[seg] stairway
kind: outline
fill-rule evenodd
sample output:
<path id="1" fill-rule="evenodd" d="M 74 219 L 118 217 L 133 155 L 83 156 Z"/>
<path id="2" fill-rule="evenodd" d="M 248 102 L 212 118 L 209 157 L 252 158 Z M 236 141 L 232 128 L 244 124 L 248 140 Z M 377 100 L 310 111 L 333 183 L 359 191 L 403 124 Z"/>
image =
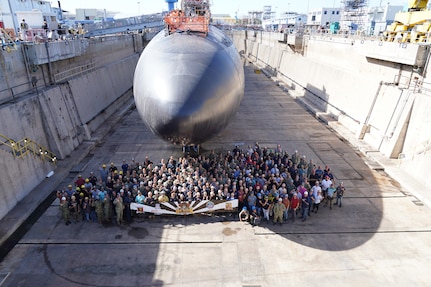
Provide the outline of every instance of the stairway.
<path id="1" fill-rule="evenodd" d="M 15 141 L 5 136 L 0 134 L 0 147 L 5 150 L 11 152 L 15 158 L 21 158 L 28 154 L 33 154 L 37 156 L 35 157 L 40 157 L 44 161 L 48 161 L 55 165 L 56 165 L 57 159 L 54 153 L 50 151 L 46 148 L 38 144 L 32 140 L 27 138 L 22 139 L 18 141 Z"/>

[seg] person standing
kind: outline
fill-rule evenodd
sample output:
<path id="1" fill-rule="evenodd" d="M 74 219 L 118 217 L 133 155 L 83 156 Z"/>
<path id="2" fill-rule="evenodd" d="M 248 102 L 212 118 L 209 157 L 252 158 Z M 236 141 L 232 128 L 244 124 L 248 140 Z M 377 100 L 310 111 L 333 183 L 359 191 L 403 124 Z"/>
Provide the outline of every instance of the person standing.
<path id="1" fill-rule="evenodd" d="M 123 199 L 120 190 L 120 193 L 117 193 L 116 197 L 113 202 L 113 203 L 115 206 L 116 216 L 117 224 L 120 225 L 123 221 L 123 212 L 124 208 Z M 125 191 L 123 190 L 122 190 L 123 192 Z"/>
<path id="2" fill-rule="evenodd" d="M 269 214 L 269 210 L 270 206 L 268 198 L 268 196 L 264 196 L 263 200 L 261 202 L 262 210 L 263 214 L 263 218 L 267 220 L 268 223 L 270 219 Z"/>
<path id="3" fill-rule="evenodd" d="M 273 223 L 276 224 L 277 222 L 281 225 L 282 225 L 284 212 L 286 209 L 285 205 L 283 203 L 281 198 L 279 198 L 275 203 L 273 209 L 273 216 L 274 214 Z"/>
<path id="4" fill-rule="evenodd" d="M 306 221 L 307 217 L 308 214 L 309 216 L 310 201 L 310 197 L 308 196 L 308 192 L 304 192 L 303 196 L 301 200 L 302 217 L 302 221 Z"/>
<path id="5" fill-rule="evenodd" d="M 296 218 L 297 214 L 297 211 L 300 205 L 300 201 L 296 192 L 294 192 L 292 197 L 290 201 L 290 208 L 289 208 L 292 214 L 292 222 L 294 222 Z"/>
<path id="6" fill-rule="evenodd" d="M 100 177 L 103 185 L 106 185 L 108 177 L 108 173 L 109 173 L 108 169 L 106 168 L 106 164 L 103 164 L 100 170 L 99 169 L 100 173 Z"/>
<path id="7" fill-rule="evenodd" d="M 94 203 L 95 205 L 95 210 L 97 219 L 100 224 L 102 223 L 104 219 L 103 208 L 103 199 L 99 199 L 101 198 L 98 196 L 97 196 Z"/>
<path id="8" fill-rule="evenodd" d="M 327 195 L 326 199 L 327 199 L 325 202 L 325 206 L 327 206 L 329 201 L 330 209 L 332 209 L 333 202 L 333 198 L 336 191 L 336 187 L 335 189 L 334 184 L 330 184 L 332 185 L 327 189 Z"/>
<path id="9" fill-rule="evenodd" d="M 22 37 L 22 40 L 25 41 L 27 40 L 27 36 L 26 32 L 28 31 L 28 25 L 25 21 L 25 19 L 22 19 L 22 23 L 21 21 L 20 25 Z"/>
<path id="10" fill-rule="evenodd" d="M 251 189 L 249 196 L 248 194 L 247 201 L 248 209 L 251 210 L 252 210 L 253 205 L 255 208 L 257 203 L 257 198 L 252 190 Z"/>
<path id="11" fill-rule="evenodd" d="M 45 32 L 47 35 L 48 31 L 48 26 L 47 21 L 43 21 L 42 28 Z"/>
<path id="12" fill-rule="evenodd" d="M 127 175 L 128 169 L 129 171 L 129 166 L 127 162 L 125 161 L 127 160 L 123 160 L 122 166 L 121 167 L 124 175 Z"/>
<path id="13" fill-rule="evenodd" d="M 97 177 L 93 174 L 95 173 L 91 171 L 89 177 L 88 176 L 89 182 L 93 185 L 91 186 L 95 186 L 98 182 L 98 180 Z"/>
<path id="14" fill-rule="evenodd" d="M 80 174 L 79 173 L 78 177 L 75 182 L 75 186 L 81 188 L 83 184 L 84 185 L 85 183 L 85 179 L 81 177 L 83 176 Z"/>
<path id="15" fill-rule="evenodd" d="M 83 219 L 84 220 L 88 222 L 90 222 L 90 217 L 91 207 L 89 199 L 89 197 L 85 197 L 83 203 L 82 202 Z"/>
<path id="16" fill-rule="evenodd" d="M 66 198 L 67 197 L 62 197 L 60 201 L 60 206 L 59 206 L 62 216 L 63 220 L 64 220 L 66 225 L 68 225 L 71 223 L 70 218 L 69 204 Z"/>
<path id="17" fill-rule="evenodd" d="M 290 202 L 289 198 L 286 193 L 282 201 L 282 202 L 286 208 L 283 214 L 284 220 L 287 221 L 288 219 L 288 214 L 290 206 Z"/>
<path id="18" fill-rule="evenodd" d="M 321 195 L 321 191 L 318 191 L 316 196 L 313 195 L 313 207 L 312 211 L 315 213 L 317 213 L 319 208 L 319 206 L 323 198 L 322 193 Z"/>
<path id="19" fill-rule="evenodd" d="M 105 194 L 103 200 L 101 197 L 100 200 L 102 201 L 103 211 L 103 221 L 107 222 L 111 222 L 112 216 L 112 204 L 111 193 L 109 192 Z"/>
<path id="20" fill-rule="evenodd" d="M 338 205 L 340 208 L 342 205 L 342 199 L 344 195 L 345 191 L 345 188 L 342 181 L 341 183 L 340 181 L 339 185 L 336 190 L 336 201 L 335 205 Z"/>
<path id="21" fill-rule="evenodd" d="M 69 211 L 75 222 L 76 223 L 80 222 L 79 221 L 79 215 L 80 211 L 79 208 L 79 204 L 77 200 L 75 195 L 73 195 L 69 204 Z"/>
<path id="22" fill-rule="evenodd" d="M 329 176 L 330 175 L 325 175 L 324 178 L 321 183 L 322 193 L 325 198 L 327 195 L 327 190 L 333 183 Z"/>
<path id="23" fill-rule="evenodd" d="M 312 199 L 316 199 L 318 195 L 319 192 L 322 193 L 322 189 L 319 184 L 319 181 L 316 181 L 314 186 L 312 187 L 310 192 L 312 193 L 310 195 Z M 314 207 L 314 203 L 315 204 L 317 203 L 313 201 L 313 205 Z M 313 207 L 313 212 L 315 208 Z M 319 202 L 320 204 L 320 201 Z M 311 206 L 310 207 L 311 209 Z"/>
<path id="24" fill-rule="evenodd" d="M 130 191 L 129 192 L 128 190 L 127 195 L 125 195 L 123 199 L 124 207 L 124 216 L 127 223 L 130 223 L 132 220 L 131 211 L 130 206 L 133 201 L 133 199 L 132 195 Z"/>

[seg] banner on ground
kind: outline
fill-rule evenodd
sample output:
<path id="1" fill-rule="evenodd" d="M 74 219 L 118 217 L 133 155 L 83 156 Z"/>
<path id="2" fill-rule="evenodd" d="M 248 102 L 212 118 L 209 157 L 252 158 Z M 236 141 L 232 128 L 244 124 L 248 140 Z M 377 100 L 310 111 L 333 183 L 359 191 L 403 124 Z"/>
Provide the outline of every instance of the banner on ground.
<path id="1" fill-rule="evenodd" d="M 176 202 L 172 203 L 170 202 L 158 203 L 154 206 L 136 203 L 131 203 L 130 210 L 135 210 L 137 214 L 148 213 L 152 213 L 156 215 L 161 215 L 165 214 L 174 215 L 188 215 L 201 213 L 216 212 L 225 212 L 236 211 L 238 207 L 238 199 L 226 201 L 220 200 L 207 200 L 187 202 Z"/>

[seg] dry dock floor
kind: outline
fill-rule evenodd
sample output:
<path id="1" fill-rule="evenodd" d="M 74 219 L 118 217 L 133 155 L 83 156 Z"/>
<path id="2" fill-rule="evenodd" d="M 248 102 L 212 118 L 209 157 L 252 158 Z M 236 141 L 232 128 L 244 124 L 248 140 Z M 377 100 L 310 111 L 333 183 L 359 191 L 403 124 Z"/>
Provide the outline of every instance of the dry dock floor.
<path id="1" fill-rule="evenodd" d="M 257 141 L 263 146 L 274 148 L 278 144 L 290 153 L 296 150 L 323 167 L 329 164 L 338 181 L 343 181 L 347 189 L 342 208 L 322 208 L 305 222 L 286 223 L 281 226 L 265 223 L 255 227 L 238 221 L 236 217 L 224 216 L 204 216 L 135 218 L 131 224 L 122 226 L 83 222 L 66 226 L 60 218 L 58 202 L 54 201 L 4 259 L 0 265 L 0 286 L 54 286 L 269 286 L 430 286 L 431 254 L 431 209 L 403 190 L 399 183 L 382 171 L 372 170 L 358 150 L 341 138 L 263 74 L 256 74 L 252 66 L 246 66 L 246 93 L 238 113 L 229 127 L 203 146 L 203 153 L 212 149 L 220 151 L 232 150 L 236 144 L 244 147 Z M 82 158 L 79 165 L 84 176 L 97 171 L 101 164 L 114 162 L 121 166 L 122 159 L 142 161 L 145 156 L 156 162 L 171 155 L 181 156 L 180 149 L 157 139 L 143 124 L 136 110 L 132 109 L 121 118 L 109 134 L 88 150 L 89 154 Z M 70 172 L 72 167 L 60 162 L 61 166 L 54 177 L 47 179 L 43 186 L 46 190 L 57 179 L 55 188 L 62 188 L 73 181 L 77 174 Z M 4 228 L 10 221 L 0 221 L 0 228 Z"/>

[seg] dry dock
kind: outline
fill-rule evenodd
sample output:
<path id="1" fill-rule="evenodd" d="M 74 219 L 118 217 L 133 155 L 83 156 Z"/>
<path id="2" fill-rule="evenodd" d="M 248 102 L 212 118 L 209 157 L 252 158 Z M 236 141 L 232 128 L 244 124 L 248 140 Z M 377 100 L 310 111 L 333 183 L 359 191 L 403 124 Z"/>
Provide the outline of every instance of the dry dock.
<path id="1" fill-rule="evenodd" d="M 429 286 L 429 270 L 431 266 L 431 210 L 382 171 L 369 169 L 373 163 L 360 155 L 358 148 L 351 146 L 264 75 L 255 73 L 253 66 L 245 66 L 246 92 L 239 111 L 228 128 L 202 147 L 206 151 L 213 149 L 221 151 L 232 150 L 236 143 L 244 147 L 257 141 L 263 146 L 274 148 L 278 143 L 290 153 L 297 150 L 321 166 L 330 165 L 338 181 L 344 181 L 347 191 L 342 208 L 323 208 L 305 222 L 286 223 L 280 226 L 265 223 L 255 228 L 232 217 L 207 216 L 136 218 L 129 226 L 104 226 L 97 223 L 80 223 L 66 226 L 60 218 L 55 200 L 0 264 L 0 286 L 215 286 Z M 61 188 L 73 181 L 77 173 L 71 173 L 71 169 L 80 169 L 84 175 L 97 170 L 101 164 L 112 162 L 119 163 L 124 159 L 142 161 L 146 155 L 154 161 L 182 154 L 179 149 L 156 138 L 142 123 L 136 110 L 125 113 L 102 140 L 86 143 L 61 164 L 55 176 L 47 179 L 28 196 L 45 196 L 56 188 Z M 13 224 L 12 214 L 19 214 L 19 205 L 17 211 L 8 214 L 1 222 L 1 230 Z M 52 186 L 61 175 L 61 185 Z M 77 168 L 73 159 L 82 158 Z"/>

